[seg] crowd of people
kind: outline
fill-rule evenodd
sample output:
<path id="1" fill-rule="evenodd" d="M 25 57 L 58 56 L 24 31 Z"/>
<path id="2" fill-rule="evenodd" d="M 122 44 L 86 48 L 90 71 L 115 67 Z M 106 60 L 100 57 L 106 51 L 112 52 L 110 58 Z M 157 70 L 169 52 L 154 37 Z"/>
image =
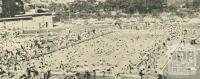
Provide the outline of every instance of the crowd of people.
<path id="1" fill-rule="evenodd" d="M 38 57 L 48 54 L 49 54 L 57 50 L 65 48 L 75 44 L 78 42 L 93 38 L 109 32 L 111 31 L 105 30 L 105 29 L 88 27 L 88 28 L 81 29 L 75 30 L 66 29 L 57 36 L 35 34 L 34 36 L 23 36 L 23 34 L 15 33 L 13 31 L 9 30 L 10 31 L 7 30 L 2 32 L 1 35 L 0 53 L 1 53 L 0 61 L 1 67 L 0 65 L 1 73 L 1 78 L 3 79 L 12 78 L 16 79 L 18 75 L 19 76 L 23 79 L 28 79 L 39 74 L 39 70 L 44 70 L 44 72 L 42 72 L 46 75 L 40 78 L 46 77 L 45 78 L 45 79 L 49 78 L 49 69 L 45 68 L 47 67 L 46 63 L 41 62 L 41 66 L 37 68 L 34 65 L 34 63 L 26 63 L 25 65 L 25 62 L 29 62 L 32 59 L 41 60 L 43 60 Z"/>
<path id="2" fill-rule="evenodd" d="M 33 36 L 23 36 L 20 32 L 6 31 L 1 33 L 0 50 L 0 75 L 1 79 L 18 79 L 49 79 L 54 76 L 59 75 L 65 75 L 64 79 L 94 79 L 98 76 L 106 77 L 107 76 L 115 76 L 115 79 L 119 79 L 124 78 L 129 75 L 136 75 L 141 77 L 141 79 L 150 79 L 162 73 L 163 66 L 167 60 L 166 51 L 167 53 L 167 46 L 171 45 L 175 42 L 182 42 L 193 41 L 190 43 L 194 43 L 194 37 L 198 37 L 197 29 L 188 29 L 189 22 L 184 20 L 184 18 L 178 18 L 182 20 L 181 21 L 176 18 L 170 18 L 146 17 L 136 17 L 132 18 L 125 18 L 121 19 L 113 20 L 113 24 L 109 24 L 105 27 L 98 26 L 94 26 L 74 29 L 73 27 L 67 27 L 63 30 L 58 33 L 47 34 L 37 34 Z M 99 37 L 98 40 L 94 38 Z M 111 34 L 113 32 L 117 33 Z"/>

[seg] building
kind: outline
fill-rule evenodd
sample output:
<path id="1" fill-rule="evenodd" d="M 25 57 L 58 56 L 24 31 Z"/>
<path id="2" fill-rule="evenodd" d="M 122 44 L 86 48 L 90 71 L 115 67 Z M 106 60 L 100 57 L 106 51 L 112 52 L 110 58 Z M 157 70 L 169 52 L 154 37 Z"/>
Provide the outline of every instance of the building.
<path id="1" fill-rule="evenodd" d="M 45 29 L 53 27 L 53 18 L 52 13 L 39 13 L 25 14 L 24 7 L 24 3 L 20 0 L 0 0 L 0 15 L 1 13 L 0 22 L 0 29 L 6 30 L 17 31 L 15 30 L 19 31 L 36 30 Z M 22 12 L 24 13 L 21 13 Z"/>
<path id="2" fill-rule="evenodd" d="M 53 27 L 53 17 L 51 13 L 37 13 L 35 14 L 28 14 L 20 15 L 16 15 L 16 17 L 8 18 L 0 18 L 0 29 L 7 29 L 15 31 L 17 30 L 18 31 L 24 31 L 33 30 L 37 30 L 51 28 Z"/>

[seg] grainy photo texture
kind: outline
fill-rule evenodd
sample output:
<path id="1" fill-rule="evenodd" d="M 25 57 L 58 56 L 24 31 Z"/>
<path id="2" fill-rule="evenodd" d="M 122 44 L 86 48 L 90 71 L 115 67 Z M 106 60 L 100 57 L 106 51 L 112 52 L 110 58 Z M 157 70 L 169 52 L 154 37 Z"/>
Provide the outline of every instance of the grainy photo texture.
<path id="1" fill-rule="evenodd" d="M 200 79 L 200 30 L 200 0 L 0 0 L 0 79 Z"/>

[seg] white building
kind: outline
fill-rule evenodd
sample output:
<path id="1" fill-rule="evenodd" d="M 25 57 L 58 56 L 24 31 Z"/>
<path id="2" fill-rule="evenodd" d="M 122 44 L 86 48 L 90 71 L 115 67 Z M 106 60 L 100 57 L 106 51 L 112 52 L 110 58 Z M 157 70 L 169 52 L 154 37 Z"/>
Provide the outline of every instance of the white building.
<path id="1" fill-rule="evenodd" d="M 21 15 L 17 15 L 17 17 L 7 18 L 0 18 L 0 28 L 3 29 L 18 30 L 36 30 L 43 29 L 52 28 L 53 26 L 53 17 L 51 13 L 41 13 L 37 14 L 39 13 L 35 14 Z"/>

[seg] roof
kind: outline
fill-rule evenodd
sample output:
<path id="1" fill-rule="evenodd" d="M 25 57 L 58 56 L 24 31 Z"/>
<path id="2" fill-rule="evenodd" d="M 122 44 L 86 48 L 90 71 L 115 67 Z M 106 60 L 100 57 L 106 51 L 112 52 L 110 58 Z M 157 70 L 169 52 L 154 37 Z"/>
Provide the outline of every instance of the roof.
<path id="1" fill-rule="evenodd" d="M 39 16 L 49 16 L 53 14 L 51 13 L 35 13 L 31 14 L 27 14 L 19 15 L 14 15 L 18 17 L 26 16 L 30 16 L 34 17 Z"/>
<path id="2" fill-rule="evenodd" d="M 22 20 L 31 20 L 33 18 L 29 16 L 25 16 L 23 17 L 16 17 L 4 18 L 0 18 L 0 22 L 5 21 L 9 21 Z"/>

